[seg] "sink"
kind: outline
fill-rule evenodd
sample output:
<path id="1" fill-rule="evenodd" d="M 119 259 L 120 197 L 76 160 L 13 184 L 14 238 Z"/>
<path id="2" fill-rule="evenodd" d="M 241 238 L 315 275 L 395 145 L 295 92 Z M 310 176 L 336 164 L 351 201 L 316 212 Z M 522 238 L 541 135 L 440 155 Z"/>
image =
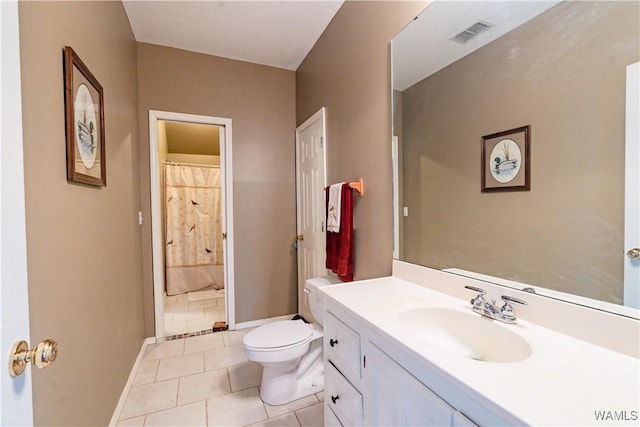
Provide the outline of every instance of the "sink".
<path id="1" fill-rule="evenodd" d="M 405 311 L 399 314 L 398 319 L 400 325 L 415 334 L 421 339 L 429 344 L 454 355 L 485 362 L 508 363 L 521 361 L 531 356 L 531 347 L 522 337 L 508 329 L 515 325 L 501 325 L 492 320 L 471 312 L 467 313 L 451 309 L 435 307 L 420 307 Z"/>

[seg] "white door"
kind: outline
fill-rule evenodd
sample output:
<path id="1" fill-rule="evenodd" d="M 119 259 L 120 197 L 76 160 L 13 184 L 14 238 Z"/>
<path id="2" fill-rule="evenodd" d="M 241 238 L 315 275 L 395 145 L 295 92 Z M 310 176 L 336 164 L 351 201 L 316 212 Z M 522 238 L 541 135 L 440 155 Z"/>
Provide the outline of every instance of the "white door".
<path id="1" fill-rule="evenodd" d="M 16 1 L 0 1 L 0 55 L 2 67 L 0 71 L 0 148 L 0 305 L 0 351 L 1 355 L 0 370 L 0 425 L 33 425 L 31 375 L 29 367 L 21 376 L 11 377 L 8 370 L 8 361 L 9 353 L 14 343 L 21 340 L 29 341 L 29 317 L 26 248 L 24 192 L 22 126 L 18 14 L 18 6 Z"/>
<path id="2" fill-rule="evenodd" d="M 640 308 L 640 178 L 640 62 L 627 66 L 626 130 L 625 177 L 625 210 L 624 299 L 624 306 Z"/>
<path id="3" fill-rule="evenodd" d="M 298 284 L 298 309 L 301 314 L 308 316 L 308 305 L 305 299 L 304 282 L 308 278 L 326 275 L 325 261 L 326 257 L 325 244 L 325 205 L 326 165 L 325 114 L 324 107 L 296 129 L 296 166 L 297 210 Z"/>

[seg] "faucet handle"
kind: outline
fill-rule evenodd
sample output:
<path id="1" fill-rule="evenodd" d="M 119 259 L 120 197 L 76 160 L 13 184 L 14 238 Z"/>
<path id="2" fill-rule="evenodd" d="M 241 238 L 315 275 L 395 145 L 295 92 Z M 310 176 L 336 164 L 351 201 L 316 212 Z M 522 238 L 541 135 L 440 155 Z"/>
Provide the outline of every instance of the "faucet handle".
<path id="1" fill-rule="evenodd" d="M 472 309 L 477 312 L 481 312 L 483 304 L 484 304 L 485 300 L 484 301 L 484 296 L 487 292 L 483 289 L 471 286 L 466 285 L 465 288 L 474 291 L 478 293 L 478 295 L 470 300 L 470 304 L 472 305 Z"/>
<path id="2" fill-rule="evenodd" d="M 510 303 L 515 303 L 523 305 L 527 305 L 529 304 L 525 301 L 518 298 L 513 297 L 505 295 L 504 295 L 501 297 L 504 302 L 505 300 L 505 305 L 509 304 Z"/>
<path id="3" fill-rule="evenodd" d="M 481 295 L 487 294 L 485 293 L 487 292 L 483 289 L 472 286 L 466 285 L 464 287 L 467 289 L 477 292 Z"/>
<path id="4" fill-rule="evenodd" d="M 515 303 L 523 305 L 527 305 L 527 302 L 517 298 L 504 295 L 502 297 L 504 304 L 501 309 L 500 312 L 502 320 L 507 323 L 516 323 L 517 319 L 514 313 L 511 303 Z"/>

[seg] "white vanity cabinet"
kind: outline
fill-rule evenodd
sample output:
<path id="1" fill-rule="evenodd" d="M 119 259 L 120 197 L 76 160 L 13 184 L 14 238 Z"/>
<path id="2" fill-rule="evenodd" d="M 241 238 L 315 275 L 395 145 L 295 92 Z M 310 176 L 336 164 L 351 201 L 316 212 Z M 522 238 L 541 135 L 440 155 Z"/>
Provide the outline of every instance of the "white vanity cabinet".
<path id="1" fill-rule="evenodd" d="M 368 324 L 339 305 L 329 301 L 325 306 L 324 323 L 325 388 L 324 396 L 325 406 L 325 424 L 331 426 L 474 426 L 475 424 L 440 397 L 389 356 L 378 346 Z"/>
<path id="2" fill-rule="evenodd" d="M 593 425 L 602 423 L 595 418 L 600 408 L 617 408 L 634 419 L 640 398 L 640 361 L 629 345 L 623 352 L 539 325 L 523 317 L 514 325 L 500 324 L 473 314 L 463 286 L 476 284 L 468 279 L 421 268 L 404 273 L 414 281 L 394 276 L 323 287 L 319 290 L 324 294 L 325 418 L 326 425 L 431 425 L 464 427 L 475 426 L 550 425 Z M 639 324 L 635 319 L 623 320 L 595 311 L 551 303 L 545 298 L 531 295 L 529 306 L 535 316 L 553 312 L 556 323 L 575 316 L 590 327 L 601 323 L 620 328 L 624 337 L 638 336 Z M 458 290 L 462 298 L 433 289 L 429 286 Z M 482 286 L 494 286 L 490 294 L 497 294 L 503 289 L 488 283 Z M 608 375 L 584 375 L 585 372 L 606 372 Z M 474 332 L 467 337 L 457 333 L 461 330 Z M 459 351 L 468 344 L 473 352 Z M 528 353 L 521 360 L 523 347 Z M 491 325 L 492 329 L 475 329 Z M 527 344 L 519 348 L 514 343 Z"/>

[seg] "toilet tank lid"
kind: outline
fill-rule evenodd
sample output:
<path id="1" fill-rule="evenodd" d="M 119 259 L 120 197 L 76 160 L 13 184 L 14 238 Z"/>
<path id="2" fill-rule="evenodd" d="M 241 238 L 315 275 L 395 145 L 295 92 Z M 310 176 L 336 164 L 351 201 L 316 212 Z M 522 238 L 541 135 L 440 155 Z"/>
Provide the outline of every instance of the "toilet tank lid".
<path id="1" fill-rule="evenodd" d="M 295 344 L 310 338 L 313 332 L 313 328 L 308 324 L 301 320 L 285 320 L 265 324 L 253 330 L 245 335 L 242 342 L 247 346 L 254 348 L 274 348 L 287 346 Z"/>
<path id="2" fill-rule="evenodd" d="M 328 276 L 324 276 L 322 277 L 310 278 L 305 281 L 305 288 L 312 286 L 318 287 L 328 285 L 343 283 L 340 279 L 334 277 Z"/>

